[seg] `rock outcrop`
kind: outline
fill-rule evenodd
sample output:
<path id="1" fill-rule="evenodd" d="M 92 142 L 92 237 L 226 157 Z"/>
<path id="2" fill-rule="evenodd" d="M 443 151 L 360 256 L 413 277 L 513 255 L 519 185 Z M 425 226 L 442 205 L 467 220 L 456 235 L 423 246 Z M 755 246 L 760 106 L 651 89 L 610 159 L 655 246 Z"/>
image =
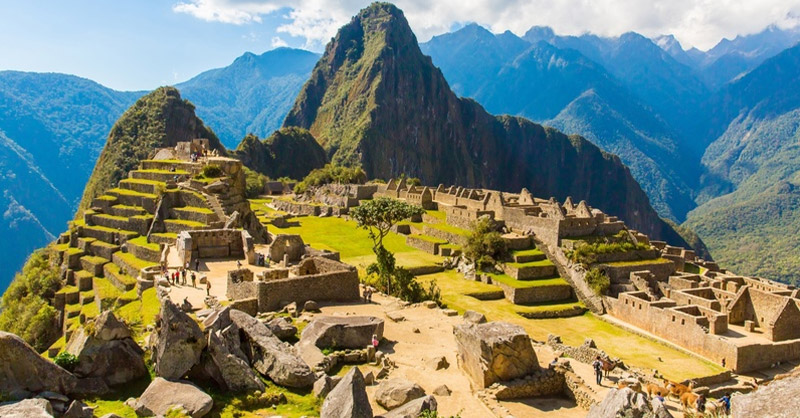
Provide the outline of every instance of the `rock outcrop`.
<path id="1" fill-rule="evenodd" d="M 392 410 L 412 400 L 425 396 L 425 392 L 420 386 L 413 382 L 400 378 L 396 378 L 383 381 L 378 386 L 375 396 L 376 402 L 387 410 Z"/>
<path id="2" fill-rule="evenodd" d="M 143 351 L 131 337 L 130 331 L 126 325 L 117 319 L 111 311 L 105 311 L 87 326 L 82 327 L 73 334 L 64 350 L 77 357 L 78 363 L 73 372 L 76 376 L 101 378 L 109 385 L 114 386 L 130 382 L 146 375 L 147 371 L 143 357 Z"/>
<path id="3" fill-rule="evenodd" d="M 611 389 L 601 403 L 593 405 L 589 411 L 587 418 L 655 418 L 656 416 L 646 394 L 634 391 L 628 387 L 621 389 Z"/>
<path id="4" fill-rule="evenodd" d="M 530 338 L 522 327 L 508 323 L 495 321 L 481 324 L 474 324 L 467 322 L 453 327 L 457 343 L 459 364 L 466 371 L 478 388 L 485 388 L 496 382 L 511 380 L 531 374 L 539 369 L 538 359 L 533 349 Z"/>
<path id="5" fill-rule="evenodd" d="M 731 397 L 731 414 L 735 417 L 748 417 L 752 416 L 781 418 L 796 417 L 800 408 L 800 373 L 771 381 L 769 385 L 763 386 L 748 394 L 739 394 Z"/>
<path id="6" fill-rule="evenodd" d="M 321 418 L 373 418 L 372 411 L 367 394 L 363 376 L 358 367 L 353 367 L 326 397 L 321 408 Z"/>
<path id="7" fill-rule="evenodd" d="M 324 316 L 316 318 L 303 330 L 300 340 L 297 345 L 299 351 L 305 361 L 311 365 L 318 364 L 324 357 L 320 351 L 325 348 L 358 349 L 371 345 L 372 336 L 376 335 L 379 340 L 382 338 L 384 329 L 384 319 L 368 316 Z"/>
<path id="8" fill-rule="evenodd" d="M 169 381 L 159 377 L 154 379 L 134 405 L 137 414 L 143 416 L 166 415 L 169 410 L 175 408 L 181 408 L 194 418 L 202 417 L 209 413 L 214 405 L 211 397 L 191 383 L 186 381 Z"/>
<path id="9" fill-rule="evenodd" d="M 270 332 L 267 326 L 248 314 L 237 310 L 230 310 L 230 321 L 240 329 L 246 343 L 243 344 L 242 349 L 253 367 L 261 374 L 268 377 L 279 385 L 300 388 L 304 388 L 312 386 L 316 378 L 310 368 L 297 354 L 292 346 L 282 342 Z"/>
<path id="10" fill-rule="evenodd" d="M 477 324 L 483 323 L 487 322 L 485 315 L 475 311 L 470 310 L 466 310 L 463 315 L 464 320 L 470 322 Z"/>
<path id="11" fill-rule="evenodd" d="M 437 411 L 438 405 L 436 399 L 431 395 L 418 398 L 407 403 L 380 416 L 383 418 L 417 418 L 425 411 Z"/>
<path id="12" fill-rule="evenodd" d="M 198 324 L 175 304 L 167 298 L 162 298 L 161 303 L 160 317 L 156 321 L 156 337 L 153 349 L 153 356 L 156 374 L 166 379 L 175 380 L 182 378 L 191 368 L 199 362 L 202 352 L 206 345 L 206 339 Z"/>
<path id="13" fill-rule="evenodd" d="M 35 418 L 51 418 L 54 416 L 54 412 L 50 402 L 45 399 L 39 398 L 27 399 L 20 401 L 0 404 L 0 417 Z"/>
<path id="14" fill-rule="evenodd" d="M 297 327 L 293 325 L 291 319 L 286 317 L 277 317 L 265 323 L 265 324 L 276 337 L 282 340 L 287 340 L 294 337 L 297 333 Z"/>
<path id="15" fill-rule="evenodd" d="M 0 392 L 11 395 L 19 393 L 48 391 L 68 395 L 95 395 L 108 393 L 110 388 L 100 379 L 90 378 L 80 379 L 71 373 L 39 355 L 32 347 L 16 335 L 0 331 Z"/>
<path id="16" fill-rule="evenodd" d="M 237 392 L 259 390 L 263 391 L 266 387 L 249 365 L 247 359 L 239 347 L 238 334 L 239 328 L 232 324 L 226 331 L 209 331 L 207 350 L 211 364 L 209 373 L 219 386 L 228 391 Z"/>

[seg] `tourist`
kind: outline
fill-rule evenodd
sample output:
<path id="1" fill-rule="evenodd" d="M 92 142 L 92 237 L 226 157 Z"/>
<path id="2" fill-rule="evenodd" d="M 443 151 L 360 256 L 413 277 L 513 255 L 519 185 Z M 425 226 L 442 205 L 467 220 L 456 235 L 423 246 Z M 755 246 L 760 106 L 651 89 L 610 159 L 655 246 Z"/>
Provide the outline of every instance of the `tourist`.
<path id="1" fill-rule="evenodd" d="M 241 261 L 239 260 L 236 261 L 237 267 L 237 269 L 241 269 L 242 265 Z"/>
<path id="2" fill-rule="evenodd" d="M 195 288 L 196 288 L 196 275 L 193 271 L 191 274 L 192 287 Z"/>
<path id="3" fill-rule="evenodd" d="M 207 277 L 206 282 L 207 297 L 208 296 L 210 296 L 210 290 L 211 286 L 210 281 Z"/>
<path id="4" fill-rule="evenodd" d="M 378 348 L 379 342 L 376 334 L 373 334 L 372 337 L 372 346 L 376 349 Z"/>
<path id="5" fill-rule="evenodd" d="M 720 400 L 725 411 L 725 415 L 730 414 L 730 404 L 731 400 L 730 398 L 730 394 L 726 393 Z"/>
<path id="6" fill-rule="evenodd" d="M 187 273 L 186 269 L 182 269 L 181 272 L 182 280 L 182 284 L 185 285 L 186 285 Z"/>
<path id="7" fill-rule="evenodd" d="M 665 398 L 660 394 L 662 393 L 658 393 L 656 394 L 656 398 L 659 402 L 663 403 L 665 402 Z"/>
<path id="8" fill-rule="evenodd" d="M 706 403 L 706 399 L 704 395 L 700 394 L 697 398 L 696 403 L 696 410 L 701 413 L 704 413 L 706 408 L 705 409 Z"/>
<path id="9" fill-rule="evenodd" d="M 199 258 L 195 260 L 195 271 L 199 271 L 200 263 Z"/>
<path id="10" fill-rule="evenodd" d="M 724 369 L 726 366 L 726 358 L 723 358 L 721 362 L 721 365 Z"/>
<path id="11" fill-rule="evenodd" d="M 557 365 L 558 361 L 558 359 L 560 358 L 556 357 L 550 362 L 549 367 L 551 368 L 555 367 Z"/>
<path id="12" fill-rule="evenodd" d="M 597 356 L 595 360 L 592 364 L 592 366 L 595 372 L 596 380 L 597 385 L 601 385 L 602 387 L 602 368 L 603 364 L 600 358 L 600 356 Z"/>

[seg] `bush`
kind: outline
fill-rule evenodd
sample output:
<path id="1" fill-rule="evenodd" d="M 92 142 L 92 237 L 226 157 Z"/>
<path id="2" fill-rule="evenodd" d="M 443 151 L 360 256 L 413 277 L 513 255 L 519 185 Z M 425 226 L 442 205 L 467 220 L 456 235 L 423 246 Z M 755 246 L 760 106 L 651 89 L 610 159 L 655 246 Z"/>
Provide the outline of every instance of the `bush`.
<path id="1" fill-rule="evenodd" d="M 15 334 L 24 340 L 38 351 L 42 352 L 60 337 L 60 331 L 58 325 L 58 311 L 48 303 L 61 286 L 57 267 L 50 264 L 51 250 L 47 249 L 41 249 L 34 252 L 4 294 L 0 306 L 0 330 Z"/>
<path id="2" fill-rule="evenodd" d="M 595 293 L 596 295 L 601 296 L 607 293 L 610 286 L 610 279 L 605 273 L 595 267 L 586 272 L 585 277 L 586 282 Z"/>
<path id="3" fill-rule="evenodd" d="M 220 166 L 213 164 L 209 164 L 204 166 L 201 173 L 203 177 L 208 178 L 218 178 L 224 176 L 224 173 Z"/>
<path id="4" fill-rule="evenodd" d="M 474 262 L 478 270 L 486 270 L 491 269 L 498 263 L 508 257 L 509 253 L 507 246 L 500 233 L 494 229 L 493 220 L 486 218 L 480 218 L 473 226 L 472 231 L 469 236 L 467 244 L 463 249 L 464 255 L 469 261 Z"/>
<path id="5" fill-rule="evenodd" d="M 246 187 L 245 194 L 247 198 L 255 198 L 264 193 L 267 181 L 270 181 L 267 177 L 261 174 L 247 168 L 243 166 L 246 179 Z"/>
<path id="6" fill-rule="evenodd" d="M 626 231 L 622 231 L 611 237 L 604 237 L 599 241 L 591 243 L 583 243 L 577 246 L 574 250 L 567 252 L 567 256 L 571 261 L 585 265 L 590 265 L 596 263 L 598 254 L 604 254 L 621 253 L 630 251 L 650 249 L 648 245 L 640 243 L 636 244 L 631 241 Z"/>
<path id="7" fill-rule="evenodd" d="M 304 193 L 311 188 L 333 183 L 344 184 L 364 184 L 367 178 L 364 170 L 360 167 L 345 167 L 327 163 L 324 167 L 312 170 L 302 181 L 295 186 L 294 192 L 298 194 Z"/>
<path id="8" fill-rule="evenodd" d="M 60 352 L 54 359 L 55 364 L 67 370 L 68 371 L 72 372 L 78 363 L 78 358 L 75 356 L 67 352 Z"/>

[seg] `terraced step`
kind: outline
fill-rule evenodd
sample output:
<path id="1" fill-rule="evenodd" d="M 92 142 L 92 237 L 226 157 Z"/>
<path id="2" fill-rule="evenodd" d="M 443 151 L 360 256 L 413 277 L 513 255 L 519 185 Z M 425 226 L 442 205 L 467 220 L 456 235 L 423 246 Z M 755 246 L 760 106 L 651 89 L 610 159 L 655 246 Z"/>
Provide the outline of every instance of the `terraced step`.
<path id="1" fill-rule="evenodd" d="M 128 241 L 127 242 L 127 247 L 128 251 L 138 258 L 146 261 L 158 263 L 161 258 L 161 249 L 158 243 L 151 243 L 147 241 L 147 237 L 141 236 Z"/>
<path id="2" fill-rule="evenodd" d="M 129 179 L 124 179 L 119 182 L 119 186 L 120 188 L 134 191 L 142 193 L 156 195 L 165 190 L 166 190 L 166 183 L 161 181 L 142 179 L 135 179 L 127 178 Z"/>
<path id="3" fill-rule="evenodd" d="M 544 258 L 544 260 L 522 263 L 505 263 L 502 268 L 505 273 L 515 279 L 520 280 L 533 280 L 551 277 L 557 274 L 556 266 L 550 261 Z"/>
<path id="4" fill-rule="evenodd" d="M 119 251 L 120 247 L 119 245 L 112 244 L 102 241 L 94 239 L 90 246 L 90 251 L 93 255 L 101 257 L 110 260 L 113 253 Z"/>
<path id="5" fill-rule="evenodd" d="M 192 175 L 188 171 L 180 170 L 173 171 L 156 169 L 149 169 L 147 170 L 135 170 L 130 172 L 128 176 L 132 179 L 141 180 L 148 180 L 162 182 L 173 181 L 175 176 L 188 176 Z"/>
<path id="6" fill-rule="evenodd" d="M 92 279 L 94 274 L 86 270 L 80 270 L 74 272 L 73 276 L 74 280 L 74 284 L 80 291 L 84 291 L 92 289 Z"/>
<path id="7" fill-rule="evenodd" d="M 526 305 L 535 303 L 554 302 L 570 300 L 573 296 L 572 288 L 564 279 L 559 277 L 547 279 L 523 281 L 524 280 L 517 280 L 505 274 L 489 274 L 493 284 L 499 286 L 504 292 L 506 299 L 515 304 L 522 305 Z"/>
<path id="8" fill-rule="evenodd" d="M 80 293 L 80 303 L 81 305 L 85 305 L 89 303 L 93 303 L 95 299 L 95 294 L 93 290 L 88 290 Z"/>
<path id="9" fill-rule="evenodd" d="M 115 188 L 108 191 L 107 194 L 117 197 L 117 203 L 129 206 L 138 206 L 142 207 L 150 213 L 154 213 L 158 197 L 156 194 L 148 193 L 143 193 L 127 189 Z"/>
<path id="10" fill-rule="evenodd" d="M 423 235 L 414 234 L 406 236 L 406 244 L 410 246 L 435 255 L 439 253 L 439 246 L 447 244 L 447 241 L 437 238 L 431 236 Z"/>
<path id="11" fill-rule="evenodd" d="M 73 304 L 69 304 L 65 306 L 65 314 L 66 318 L 77 318 L 80 314 L 81 310 L 84 306 L 79 303 L 75 303 Z"/>
<path id="12" fill-rule="evenodd" d="M 573 301 L 564 301 L 548 302 L 529 305 L 521 306 L 516 309 L 516 313 L 521 316 L 528 319 L 566 318 L 583 315 L 588 310 L 582 302 L 571 300 Z"/>
<path id="13" fill-rule="evenodd" d="M 454 244 L 445 244 L 439 246 L 439 255 L 446 257 L 460 256 L 462 250 L 461 246 Z"/>
<path id="14" fill-rule="evenodd" d="M 183 207 L 171 208 L 170 218 L 181 220 L 186 220 L 198 222 L 206 224 L 217 221 L 217 217 L 214 211 L 206 207 L 200 207 L 187 206 Z"/>
<path id="15" fill-rule="evenodd" d="M 98 307 L 101 311 L 111 309 L 114 305 L 119 297 L 123 292 L 115 286 L 110 280 L 103 278 L 95 277 L 93 280 L 93 286 L 95 303 L 97 303 Z"/>
<path id="16" fill-rule="evenodd" d="M 103 195 L 93 199 L 91 207 L 95 208 L 99 208 L 104 210 L 108 210 L 108 208 L 117 204 L 117 197 L 107 194 Z"/>
<path id="17" fill-rule="evenodd" d="M 113 263 L 120 267 L 120 272 L 124 271 L 131 276 L 138 276 L 144 268 L 156 266 L 159 264 L 157 263 L 140 259 L 131 253 L 123 253 L 121 251 L 113 254 L 112 259 Z M 135 286 L 135 279 L 133 284 Z"/>
<path id="18" fill-rule="evenodd" d="M 90 222 L 93 226 L 101 226 L 113 229 L 128 230 L 132 230 L 129 226 L 129 217 L 125 217 L 106 214 L 97 213 L 89 216 Z"/>
<path id="19" fill-rule="evenodd" d="M 178 160 L 143 160 L 140 164 L 140 170 L 161 170 L 170 171 L 171 169 L 182 170 L 189 172 L 199 171 L 202 167 L 202 163 L 193 163 L 188 161 Z"/>
<path id="20" fill-rule="evenodd" d="M 62 255 L 62 262 L 68 266 L 68 268 L 76 270 L 81 269 L 80 258 L 86 254 L 83 250 L 73 247 L 68 247 Z"/>
<path id="21" fill-rule="evenodd" d="M 91 253 L 91 245 L 95 240 L 96 242 L 96 238 L 88 237 L 79 237 L 77 241 L 77 247 L 84 251 L 84 252 Z"/>
<path id="22" fill-rule="evenodd" d="M 109 260 L 102 257 L 94 256 L 83 256 L 80 261 L 82 268 L 86 271 L 91 275 L 90 277 L 103 275 L 103 266 L 109 262 Z M 91 280 L 89 283 L 91 284 Z"/>
<path id="23" fill-rule="evenodd" d="M 132 290 L 136 285 L 136 279 L 122 271 L 118 265 L 114 263 L 109 263 L 104 266 L 104 277 L 115 287 L 122 292 Z"/>
<path id="24" fill-rule="evenodd" d="M 64 286 L 56 292 L 56 295 L 63 295 L 65 305 L 77 304 L 79 301 L 80 292 L 77 286 Z"/>
<path id="25" fill-rule="evenodd" d="M 546 259 L 546 255 L 540 250 L 535 248 L 533 249 L 513 251 L 512 254 L 512 258 L 515 263 L 526 263 L 544 260 Z"/>
<path id="26" fill-rule="evenodd" d="M 95 238 L 98 240 L 111 244 L 115 243 L 115 238 L 119 238 L 120 242 L 123 238 L 130 239 L 139 235 L 137 232 L 125 230 L 121 230 L 100 226 L 82 226 L 82 236 L 86 236 Z"/>
<path id="27" fill-rule="evenodd" d="M 145 209 L 139 206 L 130 206 L 119 204 L 111 207 L 108 213 L 111 215 L 125 217 L 130 217 L 138 215 L 144 215 L 149 213 Z"/>
<path id="28" fill-rule="evenodd" d="M 169 245 L 175 244 L 175 240 L 177 239 L 177 233 L 166 232 L 164 233 L 154 233 L 150 235 L 150 239 L 153 243 Z"/>
<path id="29" fill-rule="evenodd" d="M 167 219 L 164 221 L 165 227 L 167 232 L 178 233 L 182 231 L 189 230 L 194 230 L 207 229 L 208 225 L 204 223 L 200 222 L 186 220 L 174 219 Z"/>
<path id="30" fill-rule="evenodd" d="M 208 207 L 209 203 L 206 198 L 200 193 L 191 190 L 183 189 L 175 189 L 171 190 L 167 190 L 163 197 L 173 203 L 173 206 L 179 207 L 183 206 L 198 207 Z"/>

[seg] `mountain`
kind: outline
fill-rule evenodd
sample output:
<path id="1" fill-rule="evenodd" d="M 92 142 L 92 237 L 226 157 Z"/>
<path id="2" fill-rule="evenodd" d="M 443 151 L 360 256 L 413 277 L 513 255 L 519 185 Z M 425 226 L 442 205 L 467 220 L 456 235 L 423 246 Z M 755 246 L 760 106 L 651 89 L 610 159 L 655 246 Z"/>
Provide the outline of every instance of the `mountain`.
<path id="1" fill-rule="evenodd" d="M 225 155 L 226 151 L 214 133 L 195 115 L 194 107 L 188 100 L 182 99 L 178 90 L 173 87 L 161 87 L 137 100 L 113 125 L 84 191 L 78 210 L 87 209 L 94 198 L 114 187 L 127 175 L 128 171 L 135 169 L 141 160 L 146 159 L 156 148 L 173 147 L 179 142 L 189 141 L 196 138 L 205 138 L 209 140 L 210 150 L 218 150 Z"/>
<path id="2" fill-rule="evenodd" d="M 716 138 L 707 148 L 702 162 L 709 173 L 704 177 L 702 197 L 709 200 L 689 214 L 686 225 L 696 230 L 708 244 L 717 259 L 741 272 L 786 280 L 800 279 L 796 272 L 798 263 L 796 252 L 800 230 L 800 126 L 800 91 L 786 87 L 800 85 L 800 44 L 766 60 L 763 64 L 721 90 L 710 102 L 709 109 L 713 109 L 711 120 L 713 125 L 709 135 Z"/>
<path id="3" fill-rule="evenodd" d="M 442 70 L 449 83 L 460 87 L 462 96 L 472 97 L 493 113 L 504 113 L 523 116 L 558 128 L 565 132 L 581 134 L 605 150 L 619 155 L 645 190 L 654 206 L 662 216 L 680 220 L 695 206 L 692 194 L 696 168 L 680 149 L 678 135 L 645 104 L 600 64 L 573 49 L 560 49 L 542 40 L 529 43 L 507 32 L 496 36 L 478 25 L 470 25 L 458 31 L 436 37 L 420 46 Z M 554 39 L 551 28 L 535 27 L 528 32 L 528 38 Z"/>
<path id="4" fill-rule="evenodd" d="M 4 268 L 0 270 L 0 289 L 4 289 L 32 251 L 45 245 L 64 229 L 66 221 L 72 218 L 95 158 L 103 146 L 107 132 L 115 121 L 140 94 L 117 92 L 86 79 L 61 74 L 2 71 L 0 75 L 0 209 L 4 216 L 0 220 L 0 233 L 13 239 L 0 240 L 0 252 Z"/>
<path id="5" fill-rule="evenodd" d="M 258 55 L 248 52 L 238 58 L 229 66 L 204 72 L 185 82 L 176 85 L 184 97 L 188 99 L 195 105 L 197 114 L 201 118 L 215 131 L 224 145 L 232 150 L 250 132 L 264 138 L 280 127 L 284 117 L 292 105 L 297 94 L 308 77 L 320 55 L 308 51 L 288 48 L 278 48 Z"/>
<path id="6" fill-rule="evenodd" d="M 458 98 L 450 89 L 442 74 L 422 52 L 402 12 L 391 4 L 376 3 L 363 10 L 341 29 L 329 44 L 284 122 L 284 127 L 297 126 L 310 131 L 335 163 L 354 165 L 359 163 L 370 177 L 388 178 L 404 173 L 418 177 L 426 184 L 451 183 L 465 186 L 517 190 L 526 187 L 535 195 L 587 200 L 592 205 L 619 216 L 630 225 L 655 237 L 686 245 L 682 238 L 657 215 L 650 205 L 647 197 L 617 156 L 605 153 L 580 136 L 570 136 L 519 117 L 491 115 L 473 100 Z"/>
<path id="7" fill-rule="evenodd" d="M 314 169 L 323 167 L 327 162 L 327 157 L 324 150 L 316 141 L 309 131 L 301 128 L 289 127 L 275 131 L 263 141 L 253 134 L 249 134 L 242 140 L 233 154 L 238 158 L 249 168 L 274 179 L 285 177 L 301 180 Z"/>
<path id="8" fill-rule="evenodd" d="M 711 49 L 705 52 L 693 48 L 685 52 L 674 40 L 672 35 L 659 37 L 653 40 L 675 59 L 690 67 L 694 68 L 701 80 L 712 89 L 716 90 L 733 81 L 757 67 L 766 60 L 795 45 L 800 41 L 800 26 L 784 29 L 771 25 L 760 32 L 753 34 L 736 36 L 733 40 L 723 39 Z"/>

